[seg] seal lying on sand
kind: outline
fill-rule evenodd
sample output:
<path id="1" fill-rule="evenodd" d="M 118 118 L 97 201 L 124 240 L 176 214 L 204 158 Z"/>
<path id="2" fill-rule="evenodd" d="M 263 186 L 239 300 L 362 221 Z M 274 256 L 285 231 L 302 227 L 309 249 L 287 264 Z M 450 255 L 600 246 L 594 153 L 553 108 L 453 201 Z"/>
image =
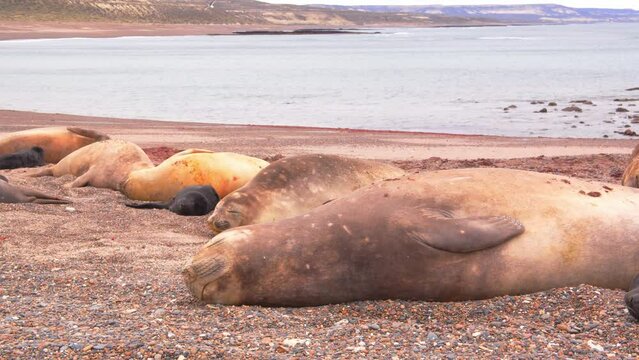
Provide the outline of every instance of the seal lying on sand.
<path id="1" fill-rule="evenodd" d="M 51 196 L 35 190 L 24 187 L 9 184 L 7 178 L 0 175 L 0 203 L 25 203 L 48 204 L 69 204 L 70 202 L 61 198 Z"/>
<path id="2" fill-rule="evenodd" d="M 630 162 L 626 168 L 622 178 L 622 185 L 632 187 L 639 188 L 639 144 L 632 153 Z"/>
<path id="3" fill-rule="evenodd" d="M 48 128 L 38 128 L 6 134 L 0 137 L 0 155 L 14 153 L 23 150 L 27 150 L 35 146 L 41 147 L 44 151 L 44 161 L 47 163 L 56 163 L 74 151 L 80 148 L 98 141 L 109 139 L 107 135 L 94 131 L 76 127 L 50 127 Z"/>
<path id="4" fill-rule="evenodd" d="M 343 197 L 357 189 L 383 179 L 396 178 L 405 174 L 403 170 L 388 164 L 339 156 L 314 154 L 297 156 L 281 159 L 271 164 L 260 172 L 247 184 L 222 200 L 208 220 L 209 225 L 214 232 L 218 233 L 233 227 L 274 221 L 299 215 L 332 200 Z"/>
<path id="5" fill-rule="evenodd" d="M 135 144 L 121 140 L 106 140 L 86 146 L 70 154 L 58 163 L 31 175 L 35 177 L 42 176 L 52 176 L 59 177 L 67 174 L 71 174 L 77 177 L 74 181 L 64 186 L 71 187 L 81 187 L 89 185 L 94 187 L 121 190 L 122 185 L 131 171 L 153 167 L 153 163 L 142 149 Z"/>
<path id="6" fill-rule="evenodd" d="M 0 169 L 14 169 L 21 168 L 36 167 L 41 166 L 45 164 L 44 159 L 44 152 L 42 148 L 38 147 L 33 147 L 28 150 L 23 150 L 10 154 L 0 155 Z"/>
<path id="7" fill-rule="evenodd" d="M 268 166 L 268 162 L 254 157 L 233 153 L 211 153 L 205 150 L 186 150 L 169 158 L 154 168 L 143 169 L 131 172 L 123 187 L 122 192 L 131 199 L 145 201 L 168 201 L 176 196 L 179 191 L 185 187 L 199 185 L 209 185 L 213 187 L 220 198 L 242 186 L 252 179 L 260 170 Z"/>
<path id="8" fill-rule="evenodd" d="M 194 296 L 208 303 L 283 306 L 309 306 L 362 300 L 397 299 L 440 301 L 461 301 L 530 293 L 553 288 L 586 284 L 609 288 L 624 288 L 639 271 L 639 190 L 547 174 L 515 170 L 486 168 L 436 171 L 392 181 L 382 181 L 315 209 L 307 214 L 273 223 L 246 226 L 224 232 L 215 237 L 196 254 L 183 272 L 186 283 Z"/>
<path id="9" fill-rule="evenodd" d="M 637 320 L 639 320 L 639 276 L 636 276 L 631 283 L 629 289 L 624 298 L 627 308 L 631 316 L 632 316 Z"/>
<path id="10" fill-rule="evenodd" d="M 219 197 L 213 188 L 209 185 L 203 186 L 191 186 L 181 190 L 177 194 L 170 202 L 164 203 L 125 204 L 126 206 L 139 209 L 166 209 L 179 215 L 188 216 L 201 216 L 210 213 L 215 207 L 219 201 Z"/>

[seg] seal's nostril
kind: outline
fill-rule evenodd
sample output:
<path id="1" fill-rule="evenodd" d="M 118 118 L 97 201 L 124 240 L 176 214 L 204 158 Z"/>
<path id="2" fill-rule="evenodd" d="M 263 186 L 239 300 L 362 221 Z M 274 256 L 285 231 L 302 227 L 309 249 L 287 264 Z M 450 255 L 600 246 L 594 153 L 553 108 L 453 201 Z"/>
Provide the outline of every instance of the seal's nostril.
<path id="1" fill-rule="evenodd" d="M 224 220 L 218 220 L 214 222 L 215 227 L 221 230 L 225 230 L 229 228 L 230 228 L 230 224 L 228 221 Z"/>

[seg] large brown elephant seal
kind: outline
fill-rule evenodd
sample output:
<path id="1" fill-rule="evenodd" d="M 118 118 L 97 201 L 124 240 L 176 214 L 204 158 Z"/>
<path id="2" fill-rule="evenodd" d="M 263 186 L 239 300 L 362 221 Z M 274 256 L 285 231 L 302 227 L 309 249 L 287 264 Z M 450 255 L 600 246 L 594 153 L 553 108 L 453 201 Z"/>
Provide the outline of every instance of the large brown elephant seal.
<path id="1" fill-rule="evenodd" d="M 179 191 L 188 186 L 205 185 L 211 185 L 220 198 L 221 198 L 247 183 L 262 169 L 268 166 L 268 162 L 257 158 L 235 153 L 212 153 L 205 150 L 192 149 L 183 151 L 169 158 L 154 168 L 144 169 L 131 172 L 123 187 L 122 192 L 131 199 L 145 201 L 168 201 L 176 196 Z"/>
<path id="2" fill-rule="evenodd" d="M 24 203 L 47 204 L 69 204 L 70 201 L 57 197 L 45 194 L 39 191 L 20 186 L 13 185 L 9 184 L 7 179 L 3 176 L 0 175 L 0 203 Z"/>
<path id="3" fill-rule="evenodd" d="M 609 288 L 626 288 L 635 274 L 639 273 L 639 191 L 625 187 L 546 174 L 506 169 L 462 169 L 430 172 L 393 181 L 379 182 L 299 216 L 273 223 L 246 226 L 221 233 L 204 246 L 192 259 L 182 273 L 193 296 L 208 303 L 283 306 L 307 306 L 363 300 L 394 299 L 449 301 L 481 299 L 504 295 L 526 294 L 552 288 L 587 284 Z"/>
<path id="4" fill-rule="evenodd" d="M 80 148 L 98 141 L 109 139 L 107 135 L 98 132 L 77 127 L 50 127 L 46 128 L 38 128 L 6 134 L 0 137 L 0 155 L 14 153 L 23 150 L 27 150 L 37 146 L 44 150 L 44 161 L 47 163 L 56 163 L 74 151 Z"/>
<path id="5" fill-rule="evenodd" d="M 281 159 L 271 164 L 260 172 L 247 184 L 222 200 L 208 220 L 210 228 L 216 233 L 239 226 L 276 221 L 302 214 L 329 201 L 342 197 L 361 187 L 369 185 L 376 181 L 399 177 L 405 174 L 403 170 L 388 164 L 333 155 L 314 154 L 297 156 Z"/>
<path id="6" fill-rule="evenodd" d="M 639 145 L 637 145 L 632 154 L 631 159 L 624 172 L 622 179 L 622 185 L 632 187 L 639 188 Z"/>
<path id="7" fill-rule="evenodd" d="M 99 188 L 106 188 L 120 191 L 124 182 L 132 171 L 154 167 L 153 163 L 142 149 L 134 143 L 121 140 L 106 140 L 89 145 L 79 149 L 69 155 L 56 164 L 32 174 L 32 176 L 53 176 L 58 177 L 69 174 L 77 177 L 74 181 L 64 186 L 71 187 L 91 186 Z"/>

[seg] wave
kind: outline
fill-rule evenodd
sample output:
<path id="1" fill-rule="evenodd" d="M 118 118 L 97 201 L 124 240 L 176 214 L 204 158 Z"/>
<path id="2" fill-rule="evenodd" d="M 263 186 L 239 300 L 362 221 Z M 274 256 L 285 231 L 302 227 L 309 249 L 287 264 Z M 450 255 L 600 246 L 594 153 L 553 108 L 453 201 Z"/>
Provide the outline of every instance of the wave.
<path id="1" fill-rule="evenodd" d="M 505 36 L 495 36 L 493 37 L 480 37 L 477 39 L 482 40 L 539 40 L 542 38 L 536 37 L 525 37 Z"/>

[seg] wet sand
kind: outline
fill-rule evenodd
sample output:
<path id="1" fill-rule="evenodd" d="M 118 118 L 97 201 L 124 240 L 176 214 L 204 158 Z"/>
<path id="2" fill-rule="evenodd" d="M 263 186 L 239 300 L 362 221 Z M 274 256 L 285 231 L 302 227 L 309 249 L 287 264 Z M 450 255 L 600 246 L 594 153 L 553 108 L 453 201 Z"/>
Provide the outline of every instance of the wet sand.
<path id="1" fill-rule="evenodd" d="M 525 296 L 509 296 L 476 302 L 442 303 L 396 301 L 370 301 L 310 308 L 279 308 L 207 306 L 194 300 L 181 281 L 180 268 L 211 236 L 203 217 L 184 218 L 163 210 L 137 210 L 124 207 L 125 197 L 113 191 L 93 188 L 67 189 L 62 186 L 73 178 L 26 178 L 27 170 L 0 171 L 14 183 L 29 186 L 73 199 L 72 210 L 60 205 L 0 204 L 0 358 L 176 359 L 245 358 L 446 358 L 604 358 L 633 358 L 639 356 L 638 324 L 628 316 L 623 303 L 623 291 L 583 286 L 553 290 Z M 129 120 L 7 111 L 0 111 L 0 133 L 40 126 L 87 126 L 140 144 L 157 163 L 179 150 L 194 147 L 225 151 L 237 151 L 270 159 L 311 152 L 328 152 L 390 161 L 409 171 L 467 167 L 509 167 L 617 182 L 636 141 L 626 140 L 517 138 L 283 127 L 239 126 Z"/>

